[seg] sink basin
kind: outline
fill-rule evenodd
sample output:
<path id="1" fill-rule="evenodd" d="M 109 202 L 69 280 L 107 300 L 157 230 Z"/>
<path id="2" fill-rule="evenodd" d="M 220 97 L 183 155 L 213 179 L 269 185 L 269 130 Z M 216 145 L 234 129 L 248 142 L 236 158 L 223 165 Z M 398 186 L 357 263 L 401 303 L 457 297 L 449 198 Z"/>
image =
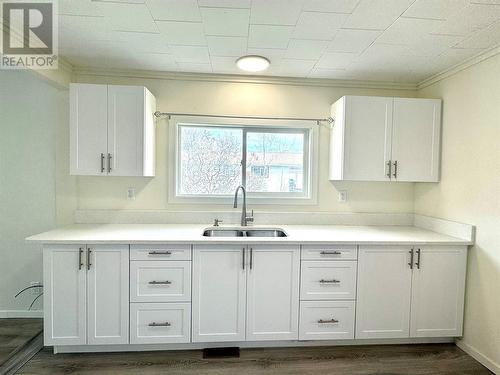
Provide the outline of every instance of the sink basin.
<path id="1" fill-rule="evenodd" d="M 205 229 L 202 236 L 209 237 L 287 237 L 287 235 L 282 229 L 272 228 L 253 228 L 249 229 L 237 228 L 239 229 L 231 228 L 223 228 L 215 229 L 211 228 L 209 229 Z"/>

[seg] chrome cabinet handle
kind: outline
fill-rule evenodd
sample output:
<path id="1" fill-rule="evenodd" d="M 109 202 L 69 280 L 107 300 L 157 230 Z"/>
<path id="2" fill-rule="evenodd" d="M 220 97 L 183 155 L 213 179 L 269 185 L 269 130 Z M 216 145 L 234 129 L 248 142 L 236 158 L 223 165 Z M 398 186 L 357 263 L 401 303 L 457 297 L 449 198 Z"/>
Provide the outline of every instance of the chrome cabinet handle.
<path id="1" fill-rule="evenodd" d="M 394 170 L 393 177 L 396 178 L 397 178 L 398 168 L 398 161 L 394 161 Z"/>
<path id="2" fill-rule="evenodd" d="M 320 324 L 334 323 L 338 323 L 339 321 L 335 319 L 331 318 L 333 319 L 327 320 L 320 319 L 316 322 Z"/>
<path id="3" fill-rule="evenodd" d="M 148 324 L 149 327 L 167 327 L 171 326 L 171 323 L 167 322 L 161 323 L 153 322 Z"/>
<path id="4" fill-rule="evenodd" d="M 392 166 L 391 160 L 390 160 L 386 162 L 386 177 L 390 179 L 391 178 L 391 174 Z"/>
<path id="5" fill-rule="evenodd" d="M 250 269 L 254 268 L 253 267 L 253 248 L 250 248 Z"/>
<path id="6" fill-rule="evenodd" d="M 245 261 L 246 255 L 245 257 L 246 253 L 245 255 L 246 251 L 246 250 L 243 246 L 242 251 L 242 268 L 244 271 L 245 267 Z"/>
<path id="7" fill-rule="evenodd" d="M 411 270 L 412 268 L 413 270 L 414 256 L 414 250 L 413 248 L 409 251 L 410 255 L 410 262 L 408 264 Z"/>
<path id="8" fill-rule="evenodd" d="M 101 173 L 104 173 L 105 169 L 104 162 L 105 157 L 104 153 L 101 153 L 100 156 L 100 163 Z"/>
<path id="9" fill-rule="evenodd" d="M 162 281 L 158 281 L 152 280 L 154 281 L 147 282 L 151 285 L 168 285 L 172 284 L 172 282 L 168 280 Z"/>
<path id="10" fill-rule="evenodd" d="M 111 165 L 112 156 L 109 152 L 108 155 L 108 173 L 111 173 L 112 170 Z"/>
<path id="11" fill-rule="evenodd" d="M 89 248 L 87 248 L 87 270 L 90 270 L 91 266 L 91 256 L 92 250 Z"/>
<path id="12" fill-rule="evenodd" d="M 343 254 L 339 251 L 321 251 L 320 254 L 323 255 L 340 255 Z"/>
<path id="13" fill-rule="evenodd" d="M 82 258 L 84 250 L 84 249 L 80 247 L 79 250 L 78 268 L 79 267 L 78 269 L 81 270 L 84 264 L 83 265 L 83 260 Z"/>
<path id="14" fill-rule="evenodd" d="M 318 281 L 320 282 L 318 283 L 340 283 L 340 280 L 333 279 L 329 280 L 322 279 Z"/>
<path id="15" fill-rule="evenodd" d="M 155 251 L 151 251 L 150 250 L 149 255 L 170 255 L 173 253 L 170 251 L 159 251 L 153 250 Z"/>
<path id="16" fill-rule="evenodd" d="M 420 269 L 421 265 L 421 250 L 419 247 L 416 252 L 417 252 L 417 262 L 415 264 L 417 267 L 417 269 Z"/>

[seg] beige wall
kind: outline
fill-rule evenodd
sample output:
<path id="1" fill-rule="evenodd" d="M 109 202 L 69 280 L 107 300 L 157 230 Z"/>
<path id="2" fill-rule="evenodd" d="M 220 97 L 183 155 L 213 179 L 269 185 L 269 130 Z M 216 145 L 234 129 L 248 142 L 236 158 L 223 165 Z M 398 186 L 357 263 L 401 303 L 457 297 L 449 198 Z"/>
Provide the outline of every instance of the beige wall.
<path id="1" fill-rule="evenodd" d="M 415 184 L 415 213 L 433 216 L 477 225 L 477 235 L 476 244 L 469 252 L 465 316 L 465 331 L 463 343 L 470 350 L 475 350 L 496 363 L 496 369 L 500 372 L 500 54 L 419 91 L 419 96 L 443 98 L 442 175 L 440 184 Z"/>
<path id="2" fill-rule="evenodd" d="M 158 79 L 122 78 L 100 76 L 76 75 L 77 82 L 143 85 L 149 88 L 157 97 L 159 109 L 163 111 L 220 114 L 311 117 L 327 117 L 332 103 L 344 95 L 416 96 L 416 91 L 405 90 L 358 89 L 352 88 L 225 82 L 214 82 Z M 78 177 L 78 208 L 83 209 L 120 209 L 221 210 L 230 209 L 229 203 L 222 206 L 169 204 L 167 196 L 167 161 L 168 141 L 167 120 L 161 120 L 157 127 L 157 170 L 155 178 L 122 178 Z M 328 145 L 329 129 L 322 127 L 320 133 L 319 156 L 318 205 L 279 207 L 281 206 L 252 207 L 268 211 L 289 211 L 293 210 L 339 212 L 413 212 L 413 183 L 331 183 L 328 179 Z M 348 203 L 337 203 L 337 189 L 348 190 Z M 126 191 L 128 187 L 136 187 L 137 197 L 135 201 L 126 201 Z"/>

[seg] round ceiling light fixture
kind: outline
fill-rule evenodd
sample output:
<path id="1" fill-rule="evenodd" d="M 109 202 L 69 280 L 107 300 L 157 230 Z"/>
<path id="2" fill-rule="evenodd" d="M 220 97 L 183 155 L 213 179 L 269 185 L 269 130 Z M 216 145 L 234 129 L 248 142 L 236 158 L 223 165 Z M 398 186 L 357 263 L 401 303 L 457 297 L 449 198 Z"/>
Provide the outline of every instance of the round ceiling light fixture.
<path id="1" fill-rule="evenodd" d="M 266 70 L 270 66 L 270 61 L 266 58 L 262 56 L 254 55 L 248 55 L 240 57 L 236 60 L 236 64 L 238 68 L 244 71 L 251 72 L 258 72 Z"/>

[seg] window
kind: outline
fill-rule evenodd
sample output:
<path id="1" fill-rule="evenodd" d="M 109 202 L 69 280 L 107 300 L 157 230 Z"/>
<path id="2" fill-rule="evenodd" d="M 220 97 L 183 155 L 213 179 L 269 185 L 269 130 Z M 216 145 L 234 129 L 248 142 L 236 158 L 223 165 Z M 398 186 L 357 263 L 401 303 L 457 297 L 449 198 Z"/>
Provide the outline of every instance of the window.
<path id="1" fill-rule="evenodd" d="M 310 127 L 284 126 L 277 127 L 213 124 L 201 124 L 177 122 L 176 174 L 175 195 L 182 198 L 209 197 L 221 198 L 233 195 L 239 184 L 247 187 L 248 198 L 296 198 L 309 199 L 311 191 L 310 142 L 312 132 Z"/>

